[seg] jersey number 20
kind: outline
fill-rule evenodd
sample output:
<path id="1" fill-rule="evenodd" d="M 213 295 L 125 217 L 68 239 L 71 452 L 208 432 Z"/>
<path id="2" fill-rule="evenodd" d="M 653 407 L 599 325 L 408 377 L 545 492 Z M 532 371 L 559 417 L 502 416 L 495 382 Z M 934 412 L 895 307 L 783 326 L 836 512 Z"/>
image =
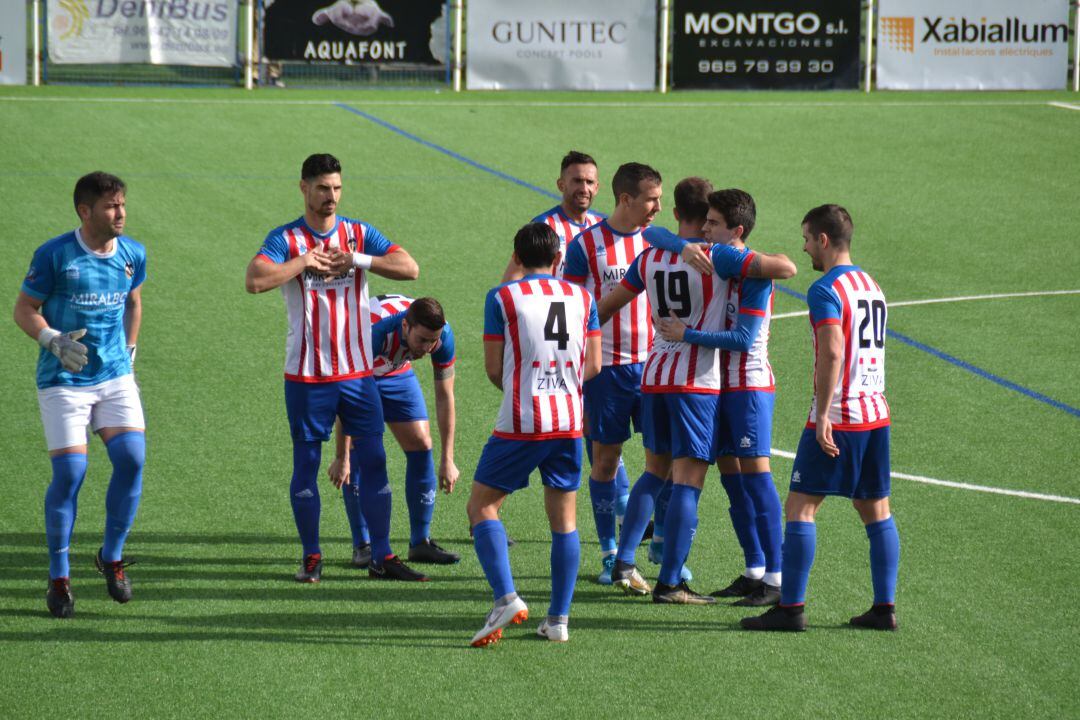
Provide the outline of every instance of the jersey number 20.
<path id="1" fill-rule="evenodd" d="M 883 348 L 885 343 L 886 307 L 885 303 L 880 300 L 869 301 L 865 300 L 857 300 L 857 306 L 863 314 L 863 319 L 859 326 L 858 332 L 859 348 L 871 348 L 871 343 L 878 348 Z M 866 337 L 867 326 L 871 326 L 872 338 Z"/>

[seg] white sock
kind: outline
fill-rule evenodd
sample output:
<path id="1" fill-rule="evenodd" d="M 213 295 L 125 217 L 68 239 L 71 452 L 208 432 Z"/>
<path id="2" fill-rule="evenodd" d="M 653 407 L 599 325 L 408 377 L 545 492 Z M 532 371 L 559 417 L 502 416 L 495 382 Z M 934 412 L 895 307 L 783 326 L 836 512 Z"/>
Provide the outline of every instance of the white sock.
<path id="1" fill-rule="evenodd" d="M 768 585 L 775 587 L 781 587 L 781 572 L 766 572 L 762 579 Z"/>
<path id="2" fill-rule="evenodd" d="M 743 574 L 749 579 L 756 580 L 760 580 L 765 574 L 765 566 L 759 566 L 757 567 L 747 567 Z"/>

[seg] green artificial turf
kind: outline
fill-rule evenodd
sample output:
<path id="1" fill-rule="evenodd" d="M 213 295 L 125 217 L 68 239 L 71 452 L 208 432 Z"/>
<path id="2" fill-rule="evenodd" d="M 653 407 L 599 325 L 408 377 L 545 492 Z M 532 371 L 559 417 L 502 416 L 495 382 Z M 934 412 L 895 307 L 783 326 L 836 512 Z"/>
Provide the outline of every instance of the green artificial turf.
<path id="1" fill-rule="evenodd" d="M 753 192 L 760 216 L 750 244 L 793 257 L 800 273 L 784 286 L 802 293 L 816 277 L 803 253 L 798 222 L 809 207 L 831 200 L 848 206 L 856 223 L 853 257 L 877 278 L 891 301 L 1079 288 L 1080 112 L 1048 106 L 1047 101 L 1076 102 L 1073 94 L 525 94 L 66 88 L 0 89 L 0 210 L 8 259 L 0 269 L 0 317 L 8 317 L 31 253 L 42 242 L 75 226 L 70 193 L 76 177 L 95 168 L 116 172 L 128 182 L 128 233 L 148 246 L 149 260 L 137 371 L 147 415 L 149 448 L 142 505 L 127 548 L 136 598 L 124 607 L 109 600 L 91 562 L 100 541 L 109 464 L 101 445 L 93 442 L 71 558 L 77 617 L 64 623 L 47 616 L 42 498 L 50 476 L 32 378 L 37 347 L 9 321 L 0 324 L 0 480 L 0 648 L 4 717 L 347 717 L 621 717 L 643 715 L 851 717 L 1071 717 L 1080 713 L 1075 689 L 1080 563 L 1078 505 L 895 480 L 893 506 L 902 541 L 897 634 L 863 633 L 845 625 L 871 602 L 866 536 L 850 506 L 834 498 L 823 507 L 808 600 L 810 631 L 797 637 L 742 633 L 740 608 L 659 607 L 594 584 L 599 561 L 587 491 L 579 497 L 582 563 L 566 647 L 540 641 L 533 632 L 547 605 L 549 537 L 536 484 L 505 505 L 514 577 L 535 618 L 486 651 L 466 647 L 490 606 L 490 593 L 470 544 L 463 505 L 500 399 L 482 371 L 483 295 L 502 275 L 514 230 L 555 201 L 332 104 L 337 101 L 501 173 L 553 192 L 560 157 L 571 147 L 591 152 L 601 164 L 600 211 L 613 207 L 606 179 L 622 161 L 647 161 L 664 173 L 666 189 L 690 173 Z M 465 556 L 460 566 L 433 569 L 429 585 L 378 584 L 348 566 L 350 543 L 340 495 L 323 482 L 324 581 L 304 587 L 291 580 L 300 557 L 287 496 L 291 454 L 282 396 L 285 313 L 277 292 L 253 297 L 243 290 L 244 269 L 269 230 L 301 214 L 297 172 L 306 154 L 333 151 L 345 167 L 341 213 L 370 221 L 419 260 L 422 276 L 412 284 L 373 279 L 372 290 L 432 295 L 442 300 L 457 338 L 458 491 L 439 499 L 432 536 Z M 1080 498 L 1077 294 L 892 307 L 890 330 L 1068 407 L 1053 407 L 890 337 L 887 363 L 895 471 L 955 482 Z M 807 320 L 796 316 L 773 321 L 771 350 L 778 386 L 773 447 L 794 451 L 810 400 L 811 345 Z M 714 469 L 702 500 L 700 527 L 690 562 L 697 589 L 726 586 L 743 565 Z M 403 553 L 407 544 L 402 455 L 387 435 L 390 474 L 396 493 L 392 542 Z M 777 455 L 772 467 L 783 496 L 792 462 Z M 632 478 L 643 468 L 637 439 L 624 452 Z M 805 310 L 798 298 L 777 292 L 776 313 Z M 430 398 L 430 372 L 422 361 L 417 372 Z"/>

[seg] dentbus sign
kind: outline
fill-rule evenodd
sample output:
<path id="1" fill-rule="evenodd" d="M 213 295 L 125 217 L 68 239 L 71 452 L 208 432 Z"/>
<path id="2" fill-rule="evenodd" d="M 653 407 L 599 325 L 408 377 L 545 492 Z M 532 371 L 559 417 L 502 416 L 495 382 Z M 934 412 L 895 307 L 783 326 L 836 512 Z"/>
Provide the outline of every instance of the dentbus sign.
<path id="1" fill-rule="evenodd" d="M 55 63 L 138 63 L 229 67 L 237 64 L 236 0 L 47 0 L 49 60 Z"/>

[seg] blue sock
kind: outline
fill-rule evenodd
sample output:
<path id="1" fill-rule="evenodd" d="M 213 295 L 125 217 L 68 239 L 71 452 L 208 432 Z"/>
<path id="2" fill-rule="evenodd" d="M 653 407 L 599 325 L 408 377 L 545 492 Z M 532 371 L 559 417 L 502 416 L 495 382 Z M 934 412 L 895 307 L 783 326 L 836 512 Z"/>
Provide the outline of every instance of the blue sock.
<path id="1" fill-rule="evenodd" d="M 106 524 L 101 555 L 105 562 L 121 561 L 124 543 L 133 524 L 142 491 L 142 474 L 145 461 L 146 448 L 144 432 L 131 431 L 119 434 L 110 439 L 106 446 L 113 469 L 106 497 Z"/>
<path id="2" fill-rule="evenodd" d="M 756 514 L 754 521 L 763 555 L 766 572 L 781 572 L 783 535 L 782 508 L 779 496 L 776 490 L 771 472 L 758 473 L 742 475 L 743 485 L 750 497 Z"/>
<path id="3" fill-rule="evenodd" d="M 634 565 L 636 549 L 640 543 L 655 503 L 655 498 L 664 486 L 665 481 L 652 473 L 645 472 L 640 477 L 631 490 L 621 535 L 619 541 L 618 560 Z"/>
<path id="4" fill-rule="evenodd" d="M 692 544 L 697 525 L 697 511 L 701 490 L 690 485 L 674 484 L 664 523 L 669 534 L 665 537 L 663 557 L 658 580 L 667 585 L 677 585 L 680 581 L 681 569 L 687 558 Z"/>
<path id="5" fill-rule="evenodd" d="M 654 538 L 665 538 L 665 520 L 672 491 L 673 483 L 670 479 L 666 479 L 660 492 L 656 497 L 654 507 L 654 529 L 653 534 Z"/>
<path id="6" fill-rule="evenodd" d="M 405 453 L 406 459 L 405 491 L 410 523 L 410 545 L 417 545 L 430 537 L 430 529 L 436 497 L 436 479 L 431 448 L 423 451 L 409 451 Z"/>
<path id="7" fill-rule="evenodd" d="M 816 539 L 816 526 L 814 522 L 787 521 L 783 546 L 781 600 L 780 605 L 804 605 L 809 575 L 814 559 Z"/>
<path id="8" fill-rule="evenodd" d="M 305 555 L 321 553 L 319 542 L 319 527 L 321 508 L 321 501 L 317 483 L 317 479 L 321 458 L 321 443 L 317 441 L 306 441 L 293 439 L 293 472 L 290 488 L 290 498 L 295 522 Z"/>
<path id="9" fill-rule="evenodd" d="M 477 556 L 487 579 L 493 591 L 494 599 L 497 600 L 515 591 L 514 585 L 509 563 L 506 531 L 500 520 L 482 521 L 473 527 L 473 540 Z"/>
<path id="10" fill-rule="evenodd" d="M 559 533 L 552 531 L 551 561 L 551 601 L 548 612 L 550 617 L 567 616 L 569 612 L 580 562 L 580 539 L 576 529 L 568 533 Z"/>
<path id="11" fill-rule="evenodd" d="M 893 517 L 866 525 L 866 530 L 870 543 L 870 562 L 875 605 L 882 604 L 894 604 L 900 549 L 898 532 Z"/>
<path id="12" fill-rule="evenodd" d="M 385 559 L 392 554 L 389 537 L 392 502 L 392 492 L 389 484 L 386 465 L 386 457 L 381 434 L 366 436 L 354 436 L 351 454 L 351 467 L 356 468 L 359 476 L 361 510 L 369 531 L 372 548 L 372 565 L 377 568 L 381 568 Z"/>
<path id="13" fill-rule="evenodd" d="M 752 499 L 744 487 L 743 476 L 739 474 L 721 474 L 721 481 L 729 500 L 729 513 L 734 531 L 744 554 L 745 566 L 749 568 L 763 567 L 766 563 L 765 558 L 758 536 L 755 520 L 756 514 Z"/>
<path id="14" fill-rule="evenodd" d="M 605 554 L 613 553 L 617 548 L 615 511 L 616 495 L 615 482 L 600 482 L 590 477 L 589 483 L 591 503 L 601 552 Z"/>
<path id="15" fill-rule="evenodd" d="M 615 511 L 617 523 L 622 523 L 625 517 L 630 491 L 630 485 L 627 471 L 621 457 L 620 457 L 614 482 L 616 489 L 616 507 Z"/>
<path id="16" fill-rule="evenodd" d="M 370 538 L 366 522 L 364 520 L 360 498 L 360 478 L 358 470 L 350 464 L 350 483 L 342 486 L 342 490 L 346 513 L 349 522 L 354 548 L 370 544 Z"/>
<path id="17" fill-rule="evenodd" d="M 49 570 L 50 578 L 69 577 L 69 550 L 76 514 L 78 493 L 86 474 L 87 458 L 86 453 L 69 453 L 51 457 L 52 478 L 45 495 L 45 523 L 47 544 L 49 556 Z"/>

